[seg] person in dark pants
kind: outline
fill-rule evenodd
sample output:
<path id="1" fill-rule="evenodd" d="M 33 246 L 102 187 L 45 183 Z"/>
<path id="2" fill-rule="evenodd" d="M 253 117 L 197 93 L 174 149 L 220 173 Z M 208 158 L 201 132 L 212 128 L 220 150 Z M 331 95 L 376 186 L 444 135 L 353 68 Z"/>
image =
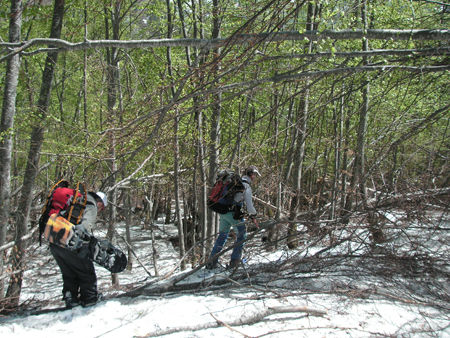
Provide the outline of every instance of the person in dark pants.
<path id="1" fill-rule="evenodd" d="M 84 307 L 94 305 L 99 299 L 99 294 L 97 290 L 97 278 L 93 262 L 89 258 L 89 243 L 83 243 L 81 247 L 76 250 L 72 250 L 50 243 L 50 250 L 58 265 L 62 273 L 63 285 L 63 298 L 67 308 L 72 308 L 80 304 Z M 87 195 L 87 204 L 80 223 L 75 226 L 77 232 L 83 232 L 90 234 L 97 217 L 97 213 L 103 210 L 107 205 L 107 199 L 105 194 L 101 192 L 89 192 Z"/>
<path id="2" fill-rule="evenodd" d="M 206 267 L 209 270 L 216 269 L 218 262 L 218 257 L 214 257 L 222 250 L 232 227 L 237 231 L 237 236 L 235 242 L 235 246 L 231 254 L 231 259 L 228 268 L 236 268 L 239 264 L 241 260 L 244 242 L 247 238 L 246 225 L 242 222 L 245 220 L 241 217 L 236 217 L 234 209 L 227 213 L 219 215 L 219 233 L 209 257 Z M 244 203 L 250 219 L 258 227 L 256 216 L 257 213 L 252 202 L 252 194 L 251 183 L 255 181 L 256 177 L 261 176 L 258 170 L 255 166 L 250 166 L 245 171 L 242 181 L 245 189 L 243 193 L 241 192 L 236 193 L 234 198 L 235 204 L 239 206 Z"/>

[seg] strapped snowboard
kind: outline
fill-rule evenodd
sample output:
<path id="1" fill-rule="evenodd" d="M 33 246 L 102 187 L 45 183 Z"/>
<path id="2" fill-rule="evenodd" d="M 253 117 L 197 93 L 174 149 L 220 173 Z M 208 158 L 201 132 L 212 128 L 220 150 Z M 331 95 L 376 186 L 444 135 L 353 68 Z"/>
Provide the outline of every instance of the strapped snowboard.
<path id="1" fill-rule="evenodd" d="M 127 258 L 125 254 L 111 243 L 107 240 L 98 240 L 92 236 L 96 242 L 94 248 L 93 261 L 100 265 L 108 270 L 113 273 L 118 273 L 122 271 L 126 268 L 127 264 Z"/>
<path id="2" fill-rule="evenodd" d="M 208 207 L 212 210 L 218 213 L 224 214 L 232 210 L 233 206 L 236 204 L 234 200 L 235 194 L 239 192 L 243 192 L 245 189 L 242 180 L 239 175 L 235 174 L 233 171 L 225 170 L 221 170 L 218 174 L 216 181 L 208 197 Z"/>

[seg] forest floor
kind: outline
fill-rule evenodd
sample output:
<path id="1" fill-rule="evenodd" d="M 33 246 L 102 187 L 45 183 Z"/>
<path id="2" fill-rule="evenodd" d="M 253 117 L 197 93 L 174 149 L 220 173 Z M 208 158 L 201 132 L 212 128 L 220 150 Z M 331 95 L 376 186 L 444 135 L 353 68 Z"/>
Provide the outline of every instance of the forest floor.
<path id="1" fill-rule="evenodd" d="M 202 270 L 193 273 L 191 265 L 184 271 L 179 270 L 178 249 L 171 244 L 178 231 L 173 224 L 155 223 L 153 229 L 156 243 L 151 242 L 152 233 L 137 221 L 131 228 L 133 250 L 139 258 L 133 257 L 133 268 L 119 274 L 120 287 L 111 287 L 111 273 L 100 267 L 96 267 L 99 289 L 105 296 L 105 300 L 93 307 L 62 310 L 60 273 L 46 245 L 33 244 L 28 252 L 29 260 L 24 279 L 20 310 L 0 317 L 0 336 L 5 337 L 31 336 L 36 337 L 70 336 L 101 337 L 148 337 L 159 336 L 182 337 L 262 337 L 306 337 L 341 336 L 362 337 L 383 336 L 450 337 L 449 235 L 450 221 L 446 213 L 432 213 L 416 222 L 403 212 L 389 211 L 382 214 L 385 239 L 381 245 L 373 245 L 363 216 L 354 218 L 345 226 L 320 225 L 322 231 L 312 234 L 299 223 L 300 245 L 295 249 L 288 250 L 281 230 L 278 245 L 266 243 L 266 230 L 250 233 L 245 252 L 245 263 L 233 274 L 220 275 L 216 278 L 206 277 Z M 118 224 L 119 238 L 118 243 L 126 252 L 126 246 L 121 237 L 125 232 L 123 224 Z M 153 249 L 156 250 L 158 276 L 153 261 Z M 220 258 L 223 265 L 228 261 L 229 251 Z M 94 232 L 99 237 L 103 237 L 106 231 L 99 229 Z"/>

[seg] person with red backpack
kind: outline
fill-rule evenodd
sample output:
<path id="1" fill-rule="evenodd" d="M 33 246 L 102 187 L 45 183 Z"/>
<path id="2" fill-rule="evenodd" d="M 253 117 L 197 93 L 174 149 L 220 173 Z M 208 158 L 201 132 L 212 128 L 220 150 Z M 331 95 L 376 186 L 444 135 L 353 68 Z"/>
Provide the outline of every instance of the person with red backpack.
<path id="1" fill-rule="evenodd" d="M 52 243 L 50 243 L 50 250 L 60 269 L 63 281 L 63 299 L 65 302 L 66 308 L 70 309 L 78 305 L 85 307 L 96 304 L 101 297 L 97 289 L 97 278 L 94 266 L 90 257 L 92 249 L 89 242 L 82 242 L 75 250 Z M 81 220 L 74 226 L 76 233 L 90 235 L 97 218 L 97 214 L 107 206 L 107 196 L 102 192 L 87 192 L 84 210 L 81 215 Z M 65 187 L 61 187 L 54 190 L 50 210 L 48 217 L 55 213 L 62 215 L 67 211 L 67 205 L 74 197 L 74 190 Z M 66 197 L 66 202 L 64 202 L 64 194 Z"/>
<path id="2" fill-rule="evenodd" d="M 246 226 L 243 222 L 244 220 L 241 210 L 242 206 L 244 203 L 249 217 L 258 228 L 256 217 L 257 213 L 252 201 L 252 192 L 251 185 L 260 174 L 256 166 L 250 166 L 245 171 L 241 179 L 243 186 L 243 191 L 239 191 L 234 194 L 234 201 L 233 206 L 227 213 L 220 213 L 219 220 L 219 233 L 209 257 L 206 265 L 206 269 L 211 270 L 216 268 L 218 263 L 218 257 L 215 256 L 222 250 L 232 227 L 237 231 L 237 235 L 228 268 L 236 268 L 240 264 L 244 242 L 247 237 Z"/>

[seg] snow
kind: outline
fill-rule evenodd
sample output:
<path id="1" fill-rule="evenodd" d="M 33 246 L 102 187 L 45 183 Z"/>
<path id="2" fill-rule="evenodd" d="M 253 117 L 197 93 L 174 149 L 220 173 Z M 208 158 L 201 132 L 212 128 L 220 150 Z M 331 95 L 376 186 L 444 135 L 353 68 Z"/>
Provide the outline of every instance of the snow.
<path id="1" fill-rule="evenodd" d="M 383 279 L 375 275 L 367 275 L 366 267 L 351 259 L 346 260 L 345 268 L 354 270 L 354 275 L 341 273 L 335 264 L 311 270 L 298 264 L 292 269 L 277 275 L 267 272 L 249 274 L 247 278 L 227 282 L 228 275 L 220 276 L 215 279 L 223 282 L 218 285 L 205 279 L 204 270 L 200 270 L 177 284 L 179 288 L 165 292 L 154 292 L 170 284 L 172 280 L 189 271 L 174 270 L 178 263 L 177 252 L 168 241 L 158 239 L 155 244 L 157 248 L 159 277 L 155 277 L 152 262 L 152 245 L 148 230 L 142 230 L 140 224 L 132 227 L 133 248 L 151 276 L 134 260 L 132 271 L 124 271 L 119 276 L 121 286 L 118 290 L 111 287 L 109 272 L 100 267 L 96 267 L 99 289 L 107 299 L 89 308 L 77 307 L 73 309 L 39 314 L 21 313 L 0 317 L 0 337 L 78 337 L 152 337 L 156 336 L 175 337 L 258 337 L 262 336 L 279 337 L 372 337 L 376 336 L 411 337 L 450 337 L 448 303 L 448 280 L 433 282 L 444 284 L 442 306 L 437 306 L 417 296 L 408 297 L 410 279 L 404 276 Z M 21 302 L 31 307 L 37 304 L 41 308 L 55 308 L 63 306 L 61 298 L 61 275 L 47 248 L 44 244 L 30 252 L 30 261 L 25 276 Z M 249 272 L 259 264 L 279 265 L 315 254 L 326 246 L 312 245 L 308 250 L 298 251 L 287 250 L 282 244 L 277 251 L 266 251 L 248 244 L 247 252 Z M 155 235 L 165 238 L 176 235 L 176 228 L 172 225 L 157 224 Z M 124 295 L 124 293 L 140 286 L 141 295 Z M 358 253 L 367 249 L 352 243 Z M 394 214 L 389 214 L 389 220 L 398 222 Z M 100 237 L 105 233 L 98 229 L 96 235 Z M 415 287 L 420 289 L 427 285 L 418 283 Z M 360 238 L 364 238 L 365 231 L 361 230 Z M 123 226 L 119 226 L 119 231 L 124 233 Z M 230 253 L 223 256 L 225 262 Z M 204 283 L 191 288 L 197 282 Z"/>

